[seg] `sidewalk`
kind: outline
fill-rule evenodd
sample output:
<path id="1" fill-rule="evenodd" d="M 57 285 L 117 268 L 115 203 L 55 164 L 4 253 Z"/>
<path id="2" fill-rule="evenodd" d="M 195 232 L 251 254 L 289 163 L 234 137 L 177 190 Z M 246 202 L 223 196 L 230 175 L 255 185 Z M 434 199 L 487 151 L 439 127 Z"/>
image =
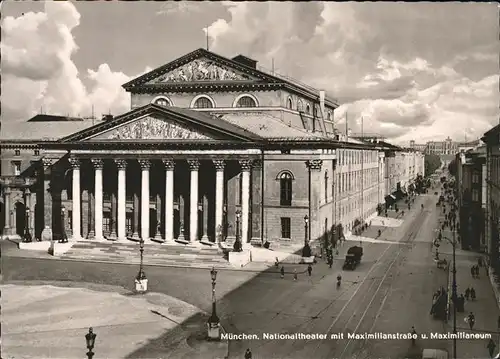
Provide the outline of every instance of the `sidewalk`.
<path id="1" fill-rule="evenodd" d="M 461 250 L 457 245 L 456 252 L 456 269 L 457 295 L 463 294 L 468 287 L 474 287 L 477 299 L 474 301 L 466 301 L 465 306 L 465 312 L 461 313 L 457 313 L 457 332 L 483 334 L 491 334 L 492 338 L 497 346 L 495 353 L 499 351 L 499 339 L 497 327 L 497 320 L 500 313 L 490 280 L 486 273 L 485 268 L 480 266 L 480 271 L 479 278 L 475 279 L 471 276 L 470 269 L 472 266 L 477 264 L 477 259 L 482 255 L 477 253 Z M 459 339 L 457 342 L 457 358 L 485 358 L 489 357 L 487 346 L 489 339 Z M 439 251 L 442 258 L 446 258 L 450 264 L 450 277 L 448 290 L 451 295 L 452 287 L 452 253 L 453 249 L 451 243 L 443 239 L 440 244 Z M 473 331 L 470 330 L 468 323 L 464 320 L 471 311 L 475 315 L 476 321 Z M 451 334 L 453 331 L 453 306 L 451 303 L 450 308 L 451 312 L 450 319 L 447 324 L 447 329 Z M 450 348 L 453 342 L 450 341 Z"/>

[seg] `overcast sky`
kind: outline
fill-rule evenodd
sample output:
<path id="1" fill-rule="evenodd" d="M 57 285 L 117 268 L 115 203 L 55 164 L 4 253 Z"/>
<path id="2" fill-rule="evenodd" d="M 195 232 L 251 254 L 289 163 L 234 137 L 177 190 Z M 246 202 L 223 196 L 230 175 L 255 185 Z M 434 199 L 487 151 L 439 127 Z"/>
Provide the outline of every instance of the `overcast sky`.
<path id="1" fill-rule="evenodd" d="M 259 61 L 260 65 L 270 68 L 274 58 L 276 71 L 326 91 L 342 104 L 334 115 L 339 127 L 345 128 L 344 120 L 347 112 L 349 127 L 359 133 L 362 117 L 365 132 L 379 133 L 397 142 L 439 140 L 449 136 L 457 140 L 477 138 L 499 121 L 499 27 L 497 3 L 333 3 L 311 2 L 298 3 L 204 2 L 112 2 L 6 2 L 2 8 L 2 121 L 25 121 L 43 108 L 45 113 L 89 116 L 93 104 L 97 114 L 106 113 L 120 114 L 130 109 L 130 97 L 120 86 L 134 77 L 205 45 L 205 28 L 209 26 L 210 50 L 228 57 L 243 54 Z"/>

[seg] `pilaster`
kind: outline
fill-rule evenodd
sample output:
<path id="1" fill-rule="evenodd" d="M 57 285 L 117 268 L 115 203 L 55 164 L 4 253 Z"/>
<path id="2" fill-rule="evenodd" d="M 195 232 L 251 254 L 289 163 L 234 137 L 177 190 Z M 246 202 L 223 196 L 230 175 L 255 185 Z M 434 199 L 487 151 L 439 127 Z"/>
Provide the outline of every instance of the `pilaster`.
<path id="1" fill-rule="evenodd" d="M 187 160 L 190 168 L 190 220 L 190 232 L 189 230 L 190 241 L 193 242 L 198 239 L 198 197 L 199 191 L 198 186 L 198 182 L 200 162 L 197 160 Z"/>
<path id="2" fill-rule="evenodd" d="M 254 161 L 252 166 L 251 185 L 251 234 L 252 232 L 251 240 L 262 240 L 261 235 L 261 218 L 262 196 L 262 187 L 263 165 L 261 160 Z"/>
<path id="3" fill-rule="evenodd" d="M 41 241 L 51 241 L 53 238 L 52 221 L 53 223 L 53 211 L 51 187 L 51 168 L 55 161 L 54 159 L 48 158 L 42 158 L 43 172 L 42 176 L 43 180 L 43 207 L 44 221 L 43 230 L 41 234 Z"/>
<path id="4" fill-rule="evenodd" d="M 321 229 L 321 225 L 319 217 L 320 190 L 321 178 L 321 172 L 323 161 L 315 159 L 306 162 L 306 166 L 308 167 L 309 171 L 309 216 L 310 220 L 309 231 L 309 236 L 310 240 L 314 240 L 320 237 L 322 233 Z"/>

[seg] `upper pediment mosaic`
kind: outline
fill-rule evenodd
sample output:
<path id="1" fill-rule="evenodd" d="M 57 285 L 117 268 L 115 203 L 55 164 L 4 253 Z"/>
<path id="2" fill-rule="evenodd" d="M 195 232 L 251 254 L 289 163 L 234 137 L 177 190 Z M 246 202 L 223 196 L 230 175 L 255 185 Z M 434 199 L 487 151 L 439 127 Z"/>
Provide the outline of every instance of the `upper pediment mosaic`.
<path id="1" fill-rule="evenodd" d="M 219 64 L 216 61 L 204 58 L 200 58 L 187 63 L 160 76 L 147 82 L 147 84 L 168 83 L 192 82 L 203 81 L 247 81 L 258 80 L 242 72 L 241 72 Z"/>
<path id="2" fill-rule="evenodd" d="M 211 140 L 212 138 L 185 126 L 172 121 L 168 121 L 151 116 L 146 116 L 129 123 L 119 126 L 93 137 L 92 139 L 103 140 L 189 140 L 195 139 L 200 140 Z"/>

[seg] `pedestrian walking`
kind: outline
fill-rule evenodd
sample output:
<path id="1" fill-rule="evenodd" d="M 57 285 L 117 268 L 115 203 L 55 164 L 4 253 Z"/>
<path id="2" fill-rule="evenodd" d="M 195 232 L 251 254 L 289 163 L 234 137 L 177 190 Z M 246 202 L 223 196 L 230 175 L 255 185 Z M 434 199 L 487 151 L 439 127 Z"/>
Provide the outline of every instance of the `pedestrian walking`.
<path id="1" fill-rule="evenodd" d="M 312 273 L 312 268 L 311 264 L 309 264 L 307 270 L 310 277 Z"/>
<path id="2" fill-rule="evenodd" d="M 284 267 L 285 266 L 282 266 L 280 271 L 281 275 L 282 280 L 284 277 L 285 272 Z"/>
<path id="3" fill-rule="evenodd" d="M 479 278 L 479 266 L 476 265 L 475 268 L 475 272 L 476 278 Z"/>
<path id="4" fill-rule="evenodd" d="M 296 281 L 298 277 L 297 272 L 296 268 L 295 270 L 294 268 L 294 281 Z"/>
<path id="5" fill-rule="evenodd" d="M 465 296 L 466 300 L 469 300 L 470 294 L 471 291 L 469 287 L 465 290 Z M 500 317 L 499 318 L 500 320 Z"/>
<path id="6" fill-rule="evenodd" d="M 247 359 L 252 359 L 252 353 L 250 349 L 248 347 L 247 350 L 246 350 L 244 358 Z"/>
<path id="7" fill-rule="evenodd" d="M 473 265 L 470 270 L 471 274 L 472 277 L 475 278 L 475 269 Z"/>
<path id="8" fill-rule="evenodd" d="M 471 296 L 471 300 L 475 300 L 476 298 L 476 293 L 473 287 L 471 287 L 470 296 Z"/>
<path id="9" fill-rule="evenodd" d="M 496 344 L 494 343 L 493 339 L 490 338 L 489 342 L 487 346 L 487 348 L 489 352 L 490 358 L 493 358 L 495 349 L 496 348 Z"/>
<path id="10" fill-rule="evenodd" d="M 470 312 L 470 313 L 467 318 L 467 320 L 469 324 L 470 330 L 472 330 L 474 326 L 475 322 L 475 317 L 473 313 L 474 312 Z"/>

